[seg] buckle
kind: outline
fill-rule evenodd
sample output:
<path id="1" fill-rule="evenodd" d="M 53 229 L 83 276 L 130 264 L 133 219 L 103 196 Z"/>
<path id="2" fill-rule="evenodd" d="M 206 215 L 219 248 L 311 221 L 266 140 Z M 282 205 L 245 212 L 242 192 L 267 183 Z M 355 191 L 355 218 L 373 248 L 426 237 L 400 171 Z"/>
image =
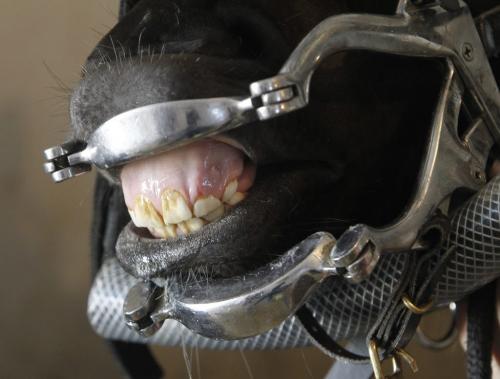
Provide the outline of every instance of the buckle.
<path id="1" fill-rule="evenodd" d="M 403 349 L 396 349 L 393 355 L 384 359 L 380 360 L 379 350 L 378 346 L 375 340 L 371 339 L 368 345 L 369 354 L 371 363 L 374 373 L 375 379 L 397 378 L 401 378 L 401 360 L 404 360 L 408 365 L 414 374 L 418 371 L 417 361 L 407 352 Z M 390 359 L 392 363 L 392 371 L 389 375 L 385 375 L 382 366 L 382 362 L 387 359 Z"/>

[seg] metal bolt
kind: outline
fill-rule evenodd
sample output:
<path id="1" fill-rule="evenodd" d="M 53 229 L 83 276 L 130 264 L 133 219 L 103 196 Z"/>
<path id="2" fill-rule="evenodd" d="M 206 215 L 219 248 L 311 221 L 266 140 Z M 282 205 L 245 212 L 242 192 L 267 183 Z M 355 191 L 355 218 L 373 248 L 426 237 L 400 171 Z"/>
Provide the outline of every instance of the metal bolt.
<path id="1" fill-rule="evenodd" d="M 487 180 L 486 173 L 480 169 L 476 168 L 473 167 L 471 172 L 474 179 L 481 183 L 485 183 Z"/>
<path id="2" fill-rule="evenodd" d="M 462 55 L 464 59 L 468 61 L 472 61 L 474 58 L 474 51 L 473 46 L 469 43 L 464 43 L 462 46 Z"/>

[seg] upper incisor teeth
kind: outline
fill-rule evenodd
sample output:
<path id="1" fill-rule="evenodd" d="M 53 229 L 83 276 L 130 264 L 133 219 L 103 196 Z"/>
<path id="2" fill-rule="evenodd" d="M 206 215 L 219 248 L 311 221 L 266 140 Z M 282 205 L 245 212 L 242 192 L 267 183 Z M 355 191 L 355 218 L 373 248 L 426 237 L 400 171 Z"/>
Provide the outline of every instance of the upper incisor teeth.
<path id="1" fill-rule="evenodd" d="M 133 212 L 130 212 L 134 222 L 136 226 L 141 227 L 152 227 L 156 228 L 163 227 L 164 225 L 162 220 L 151 201 L 142 195 L 141 195 L 136 198 Z"/>
<path id="2" fill-rule="evenodd" d="M 166 189 L 161 196 L 162 207 L 163 215 L 163 219 L 166 224 L 177 224 L 184 221 L 188 220 L 192 218 L 192 213 L 186 201 L 182 195 L 177 190 Z"/>
<path id="3" fill-rule="evenodd" d="M 163 219 L 150 200 L 143 195 L 139 195 L 135 200 L 134 210 L 128 210 L 134 224 L 138 227 L 144 227 L 149 228 L 154 231 L 154 234 L 163 238 L 174 238 L 180 235 L 188 234 L 199 230 L 208 222 L 216 221 L 224 215 L 225 209 L 223 202 L 231 206 L 235 205 L 241 201 L 246 197 L 245 193 L 237 192 L 238 182 L 236 179 L 227 184 L 222 197 L 222 201 L 211 195 L 199 198 L 194 204 L 192 212 L 186 200 L 180 192 L 172 189 L 166 189 L 161 196 Z"/>
<path id="4" fill-rule="evenodd" d="M 235 193 L 237 189 L 238 185 L 238 181 L 235 179 L 228 184 L 225 189 L 222 200 L 227 203 L 230 199 Z"/>
<path id="5" fill-rule="evenodd" d="M 220 200 L 211 195 L 209 195 L 209 196 L 201 198 L 200 198 L 195 202 L 193 207 L 194 215 L 197 217 L 202 217 L 206 215 L 215 210 L 222 204 Z"/>
<path id="6" fill-rule="evenodd" d="M 236 191 L 226 203 L 233 206 L 245 199 L 246 195 L 245 193 L 237 192 Z"/>

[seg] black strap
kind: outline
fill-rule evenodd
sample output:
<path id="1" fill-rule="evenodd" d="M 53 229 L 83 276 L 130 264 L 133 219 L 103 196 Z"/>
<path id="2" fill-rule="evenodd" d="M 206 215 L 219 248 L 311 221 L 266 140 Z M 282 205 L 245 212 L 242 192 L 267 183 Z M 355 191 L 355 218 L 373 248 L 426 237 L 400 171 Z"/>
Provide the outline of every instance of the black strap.
<path id="1" fill-rule="evenodd" d="M 366 341 L 367 345 L 370 340 L 375 340 L 380 349 L 382 358 L 391 356 L 397 348 L 403 348 L 408 344 L 415 332 L 421 316 L 413 313 L 402 303 L 402 296 L 407 293 L 417 305 L 423 304 L 429 300 L 437 282 L 441 276 L 444 269 L 453 255 L 454 249 L 443 250 L 436 260 L 438 247 L 424 255 L 417 252 L 404 253 L 406 260 L 399 284 L 393 291 L 387 304 L 381 311 L 379 316 L 367 335 Z M 369 357 L 354 353 L 345 349 L 330 337 L 308 309 L 304 306 L 296 313 L 297 317 L 310 337 L 312 342 L 323 352 L 342 361 L 349 361 L 353 363 L 364 363 L 369 362 Z"/>
<path id="2" fill-rule="evenodd" d="M 369 379 L 373 378 L 373 368 L 370 363 L 364 364 L 351 364 L 353 363 L 339 361 L 337 360 L 326 375 L 324 379 L 337 379 L 341 378 L 356 379 Z M 365 342 L 363 338 L 351 338 L 346 345 L 346 349 L 354 352 L 363 351 L 366 349 Z"/>
<path id="3" fill-rule="evenodd" d="M 314 316 L 307 308 L 307 306 L 303 306 L 296 314 L 298 319 L 308 334 L 312 343 L 324 353 L 341 361 L 356 363 L 369 363 L 370 359 L 368 355 L 363 355 L 352 352 L 344 348 L 331 338 Z M 401 302 L 401 297 L 407 288 L 415 266 L 415 255 L 413 252 L 401 253 L 404 258 L 404 266 L 400 275 L 400 281 L 387 302 L 367 336 L 367 340 L 377 337 L 377 333 L 380 329 L 385 330 L 399 328 L 398 320 L 391 317 L 394 311 L 395 306 Z M 382 358 L 392 355 L 392 351 L 384 347 L 389 344 L 376 340 L 380 345 Z M 399 334 L 406 335 L 405 333 L 414 333 L 407 328 L 402 330 L 404 333 Z M 401 335 L 396 342 L 397 346 L 401 338 Z"/>
<path id="4" fill-rule="evenodd" d="M 343 347 L 330 337 L 319 323 L 305 304 L 297 311 L 295 315 L 311 338 L 312 343 L 328 356 L 333 357 L 341 361 L 364 363 L 369 361 L 368 357 L 351 352 Z"/>
<path id="5" fill-rule="evenodd" d="M 478 290 L 469 297 L 467 316 L 467 373 L 469 379 L 489 379 L 492 377 L 491 362 L 495 320 L 495 309 L 496 303 L 495 299 L 496 293 L 496 283 L 492 282 Z"/>
<path id="6" fill-rule="evenodd" d="M 109 343 L 110 348 L 114 356 L 118 362 L 126 378 L 131 379 L 160 379 L 163 375 L 162 368 L 157 363 L 155 359 L 147 345 L 134 343 L 110 340 Z"/>

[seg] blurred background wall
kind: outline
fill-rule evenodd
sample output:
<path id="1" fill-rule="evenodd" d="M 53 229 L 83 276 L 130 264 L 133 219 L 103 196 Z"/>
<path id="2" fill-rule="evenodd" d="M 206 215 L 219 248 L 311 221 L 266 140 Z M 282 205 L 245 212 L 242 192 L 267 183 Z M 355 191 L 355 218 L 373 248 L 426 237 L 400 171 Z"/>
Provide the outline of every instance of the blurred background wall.
<path id="1" fill-rule="evenodd" d="M 3 215 L 0 219 L 1 252 L 0 271 L 0 378 L 117 378 L 119 372 L 105 346 L 89 327 L 86 318 L 86 296 L 90 285 L 89 264 L 89 225 L 92 196 L 93 175 L 86 176 L 55 186 L 42 171 L 42 149 L 64 141 L 68 131 L 67 99 L 70 89 L 78 82 L 82 62 L 103 33 L 115 24 L 117 18 L 118 0 L 21 0 L 0 0 L 0 187 L 0 200 Z M 198 352 L 199 363 L 193 358 L 192 378 L 322 378 L 332 362 L 313 348 L 283 352 L 245 352 L 245 360 L 240 352 Z M 410 350 L 418 355 L 421 368 L 420 378 L 464 377 L 463 355 L 456 343 L 444 354 L 424 352 L 414 344 Z M 165 366 L 170 378 L 188 378 L 188 373 L 181 349 L 154 348 Z"/>

